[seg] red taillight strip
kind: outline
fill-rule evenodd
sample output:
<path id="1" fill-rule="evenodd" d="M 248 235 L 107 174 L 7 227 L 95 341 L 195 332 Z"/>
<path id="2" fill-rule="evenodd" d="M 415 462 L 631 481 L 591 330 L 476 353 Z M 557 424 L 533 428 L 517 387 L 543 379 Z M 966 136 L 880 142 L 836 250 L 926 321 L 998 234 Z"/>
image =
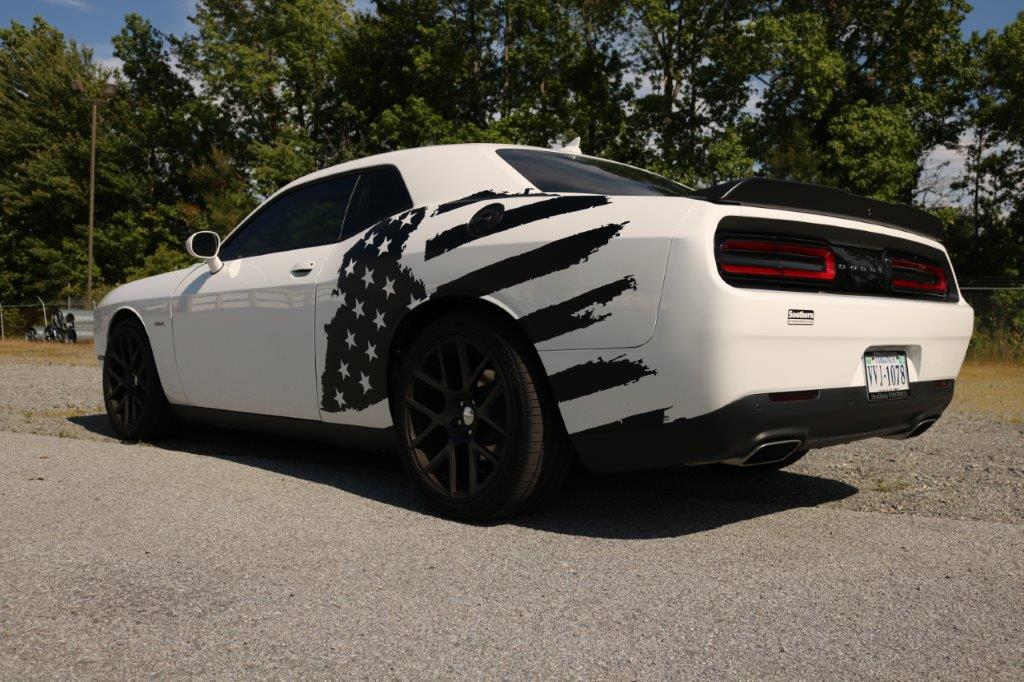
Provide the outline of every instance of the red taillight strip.
<path id="1" fill-rule="evenodd" d="M 782 243 L 730 239 L 723 242 L 720 247 L 720 253 L 742 251 L 770 254 L 776 256 L 791 255 L 816 257 L 822 259 L 822 270 L 809 270 L 782 267 L 777 263 L 773 265 L 751 265 L 726 263 L 723 259 L 719 265 L 725 273 L 740 275 L 776 277 L 791 279 L 830 281 L 835 280 L 836 272 L 835 256 L 830 248 Z"/>
<path id="2" fill-rule="evenodd" d="M 904 258 L 891 258 L 890 264 L 894 271 L 891 282 L 893 288 L 898 289 L 917 291 L 940 294 L 946 294 L 948 290 L 948 284 L 945 270 L 940 267 Z M 896 270 L 902 270 L 926 274 L 934 278 L 935 282 L 924 282 L 900 278 L 897 275 Z"/>

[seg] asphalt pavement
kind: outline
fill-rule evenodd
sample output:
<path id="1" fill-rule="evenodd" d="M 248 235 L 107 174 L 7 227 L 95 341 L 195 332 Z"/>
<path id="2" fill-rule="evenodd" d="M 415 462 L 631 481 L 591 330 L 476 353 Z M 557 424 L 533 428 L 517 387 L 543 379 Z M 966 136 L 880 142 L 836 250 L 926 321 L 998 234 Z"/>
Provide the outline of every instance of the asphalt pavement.
<path id="1" fill-rule="evenodd" d="M 94 440 L 0 430 L 0 678 L 11 679 L 67 677 L 486 678 L 815 678 L 826 677 L 1020 679 L 1024 674 L 1024 527 L 1021 521 L 857 510 L 849 501 L 875 494 L 842 479 L 801 469 L 762 478 L 739 478 L 705 470 L 604 477 L 576 473 L 554 505 L 506 524 L 472 525 L 437 518 L 418 501 L 391 456 L 351 453 L 307 443 L 205 430 L 154 446 L 121 444 L 102 435 L 101 416 L 67 414 L 67 422 L 98 437 Z"/>

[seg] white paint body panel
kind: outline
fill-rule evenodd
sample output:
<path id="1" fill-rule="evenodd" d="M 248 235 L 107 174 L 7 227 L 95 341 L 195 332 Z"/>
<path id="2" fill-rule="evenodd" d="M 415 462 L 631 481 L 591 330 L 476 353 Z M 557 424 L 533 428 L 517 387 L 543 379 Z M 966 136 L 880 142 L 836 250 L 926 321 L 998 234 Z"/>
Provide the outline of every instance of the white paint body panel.
<path id="1" fill-rule="evenodd" d="M 956 378 L 962 364 L 973 328 L 973 309 L 963 301 L 952 303 L 865 296 L 749 289 L 730 286 L 718 275 L 713 246 L 717 223 L 727 215 L 759 216 L 871 231 L 942 248 L 938 243 L 903 231 L 836 218 L 794 212 L 694 202 L 694 208 L 673 239 L 655 335 L 643 348 L 625 350 L 626 358 L 640 359 L 659 373 L 615 390 L 615 402 L 602 392 L 559 404 L 570 433 L 667 406 L 667 419 L 690 418 L 708 413 L 747 396 L 761 393 L 866 386 L 862 359 L 865 351 L 878 348 L 901 349 L 907 351 L 911 382 Z M 541 358 L 550 374 L 609 354 L 588 350 L 572 352 L 541 352 Z M 787 325 L 787 312 L 790 308 L 815 310 L 814 325 Z M 800 361 L 779 361 L 781 357 L 796 358 Z"/>
<path id="2" fill-rule="evenodd" d="M 319 419 L 312 362 L 315 278 L 328 253 L 336 247 L 329 245 L 225 261 L 223 269 L 213 274 L 206 266 L 194 270 L 177 286 L 173 300 L 173 337 L 180 382 L 189 405 L 304 419 Z M 293 265 L 314 262 L 313 271 L 301 277 L 291 273 Z"/>

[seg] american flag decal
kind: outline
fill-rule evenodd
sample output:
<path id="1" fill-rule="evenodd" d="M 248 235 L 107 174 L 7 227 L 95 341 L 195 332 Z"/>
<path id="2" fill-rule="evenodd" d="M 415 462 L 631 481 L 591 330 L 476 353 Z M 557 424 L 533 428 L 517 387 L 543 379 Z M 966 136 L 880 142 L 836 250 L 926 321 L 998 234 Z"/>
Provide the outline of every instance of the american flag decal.
<path id="1" fill-rule="evenodd" d="M 406 242 L 425 216 L 426 208 L 417 208 L 380 222 L 368 229 L 344 256 L 339 270 L 337 287 L 331 292 L 332 298 L 339 299 L 340 305 L 334 317 L 325 327 L 327 343 L 324 371 L 321 378 L 322 390 L 321 408 L 328 412 L 365 409 L 387 397 L 386 352 L 390 331 L 407 310 L 427 297 L 423 284 L 400 261 Z"/>
<path id="2" fill-rule="evenodd" d="M 401 260 L 408 239 L 429 213 L 421 206 L 380 222 L 368 229 L 343 256 L 332 297 L 340 303 L 334 318 L 324 327 L 327 339 L 322 385 L 321 409 L 327 412 L 362 410 L 388 398 L 387 353 L 392 331 L 408 310 L 431 296 L 463 295 L 481 296 L 580 265 L 621 233 L 628 221 L 596 226 L 553 240 L 535 248 L 494 262 L 482 263 L 478 269 L 440 283 L 428 294 L 424 284 Z M 627 276 L 535 311 L 521 321 L 534 343 L 598 323 L 611 315 L 598 309 L 623 293 L 637 289 L 634 277 Z M 631 383 L 655 372 L 639 362 L 613 358 L 571 367 L 552 377 L 560 401 Z M 545 198 L 539 202 L 506 212 L 496 232 L 569 213 L 583 211 L 608 204 L 608 197 L 598 196 Z M 425 257 L 441 257 L 484 236 L 471 233 L 466 224 L 454 225 L 426 242 Z M 449 210 L 443 204 L 432 215 Z"/>

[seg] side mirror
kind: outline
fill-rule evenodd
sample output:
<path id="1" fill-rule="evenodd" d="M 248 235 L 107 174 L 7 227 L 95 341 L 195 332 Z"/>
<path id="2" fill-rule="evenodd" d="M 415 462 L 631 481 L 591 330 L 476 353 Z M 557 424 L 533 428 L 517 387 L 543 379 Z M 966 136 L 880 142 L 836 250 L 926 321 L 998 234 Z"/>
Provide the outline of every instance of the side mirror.
<path id="1" fill-rule="evenodd" d="M 216 273 L 224 266 L 218 255 L 221 243 L 219 235 L 212 231 L 201 231 L 191 235 L 186 242 L 185 247 L 187 252 L 195 258 L 205 261 L 212 273 Z"/>

